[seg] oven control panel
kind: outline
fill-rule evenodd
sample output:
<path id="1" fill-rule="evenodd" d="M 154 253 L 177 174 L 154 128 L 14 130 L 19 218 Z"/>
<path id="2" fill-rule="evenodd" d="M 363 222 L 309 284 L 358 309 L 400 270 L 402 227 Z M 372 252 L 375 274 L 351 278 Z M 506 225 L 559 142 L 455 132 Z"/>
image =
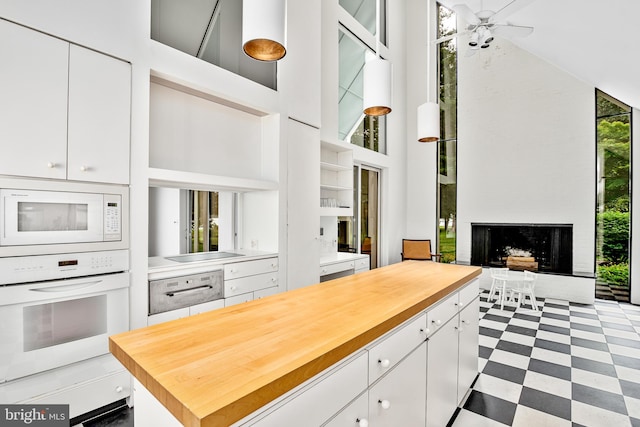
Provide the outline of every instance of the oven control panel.
<path id="1" fill-rule="evenodd" d="M 110 251 L 87 252 L 64 254 L 0 258 L 0 285 L 8 285 L 85 276 L 118 272 L 129 271 L 129 250 L 114 250 Z"/>

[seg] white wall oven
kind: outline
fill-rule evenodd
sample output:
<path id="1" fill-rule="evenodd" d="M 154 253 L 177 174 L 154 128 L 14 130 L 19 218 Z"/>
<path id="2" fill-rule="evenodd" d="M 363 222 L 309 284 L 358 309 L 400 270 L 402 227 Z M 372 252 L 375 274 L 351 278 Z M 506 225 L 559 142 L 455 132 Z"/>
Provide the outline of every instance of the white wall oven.
<path id="1" fill-rule="evenodd" d="M 0 182 L 0 212 L 2 216 L 0 223 L 0 256 L 34 255 L 115 249 L 124 249 L 128 247 L 128 187 L 124 186 L 57 181 L 48 181 L 2 178 Z"/>

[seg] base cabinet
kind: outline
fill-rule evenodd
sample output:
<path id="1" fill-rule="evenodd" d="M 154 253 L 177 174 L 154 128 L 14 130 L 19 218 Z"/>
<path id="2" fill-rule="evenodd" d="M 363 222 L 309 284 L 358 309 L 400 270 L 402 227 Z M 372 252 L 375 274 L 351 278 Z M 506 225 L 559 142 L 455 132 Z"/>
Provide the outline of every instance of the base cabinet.
<path id="1" fill-rule="evenodd" d="M 457 402 L 460 404 L 474 381 L 478 373 L 479 341 L 479 298 L 476 298 L 463 309 L 459 316 L 459 361 L 458 384 Z"/>
<path id="2" fill-rule="evenodd" d="M 458 344 L 457 317 L 444 324 L 428 341 L 427 370 L 427 394 L 426 403 L 427 427 L 441 427 L 445 426 L 457 407 L 457 397 L 458 385 L 457 381 L 458 363 Z"/>
<path id="3" fill-rule="evenodd" d="M 423 343 L 369 390 L 369 425 L 378 427 L 421 426 L 425 425 L 426 377 L 427 344 Z M 345 426 L 354 426 L 353 419 L 351 424 L 345 424 Z"/>

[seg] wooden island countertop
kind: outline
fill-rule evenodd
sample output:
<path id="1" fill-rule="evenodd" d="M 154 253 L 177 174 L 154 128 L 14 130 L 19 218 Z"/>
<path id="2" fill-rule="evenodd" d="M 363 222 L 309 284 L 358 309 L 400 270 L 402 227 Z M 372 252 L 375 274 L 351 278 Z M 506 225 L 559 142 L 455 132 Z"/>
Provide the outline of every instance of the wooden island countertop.
<path id="1" fill-rule="evenodd" d="M 358 350 L 459 288 L 481 274 L 481 268 L 430 262 L 406 261 L 384 267 L 213 311 L 115 335 L 109 338 L 109 350 L 184 426 L 229 426 Z"/>

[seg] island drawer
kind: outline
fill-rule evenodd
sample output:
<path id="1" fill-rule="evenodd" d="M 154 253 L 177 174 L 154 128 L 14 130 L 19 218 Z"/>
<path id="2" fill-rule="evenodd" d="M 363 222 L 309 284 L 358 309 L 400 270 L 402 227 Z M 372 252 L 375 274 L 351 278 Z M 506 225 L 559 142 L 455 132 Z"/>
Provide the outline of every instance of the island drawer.
<path id="1" fill-rule="evenodd" d="M 426 340 L 426 321 L 427 315 L 423 314 L 405 324 L 399 326 L 377 342 L 374 346 L 369 349 L 369 384 L 371 384 L 390 370 L 408 354 Z"/>
<path id="2" fill-rule="evenodd" d="M 446 297 L 434 307 L 428 309 L 427 314 L 427 326 L 428 336 L 434 333 L 452 318 L 456 315 L 459 309 L 458 292 L 456 292 Z"/>
<path id="3" fill-rule="evenodd" d="M 260 419 L 249 417 L 233 426 L 275 427 L 292 426 L 319 426 L 331 418 L 367 388 L 367 352 L 362 352 L 345 362 L 341 362 L 329 368 L 295 390 L 270 408 L 259 412 L 268 414 Z"/>
<path id="4" fill-rule="evenodd" d="M 260 274 L 278 271 L 278 257 L 269 258 L 235 263 L 225 264 L 224 269 L 224 280 L 235 279 Z"/>
<path id="5" fill-rule="evenodd" d="M 479 279 L 476 278 L 463 288 L 459 292 L 459 308 L 462 309 L 476 298 L 478 297 L 479 293 Z"/>

